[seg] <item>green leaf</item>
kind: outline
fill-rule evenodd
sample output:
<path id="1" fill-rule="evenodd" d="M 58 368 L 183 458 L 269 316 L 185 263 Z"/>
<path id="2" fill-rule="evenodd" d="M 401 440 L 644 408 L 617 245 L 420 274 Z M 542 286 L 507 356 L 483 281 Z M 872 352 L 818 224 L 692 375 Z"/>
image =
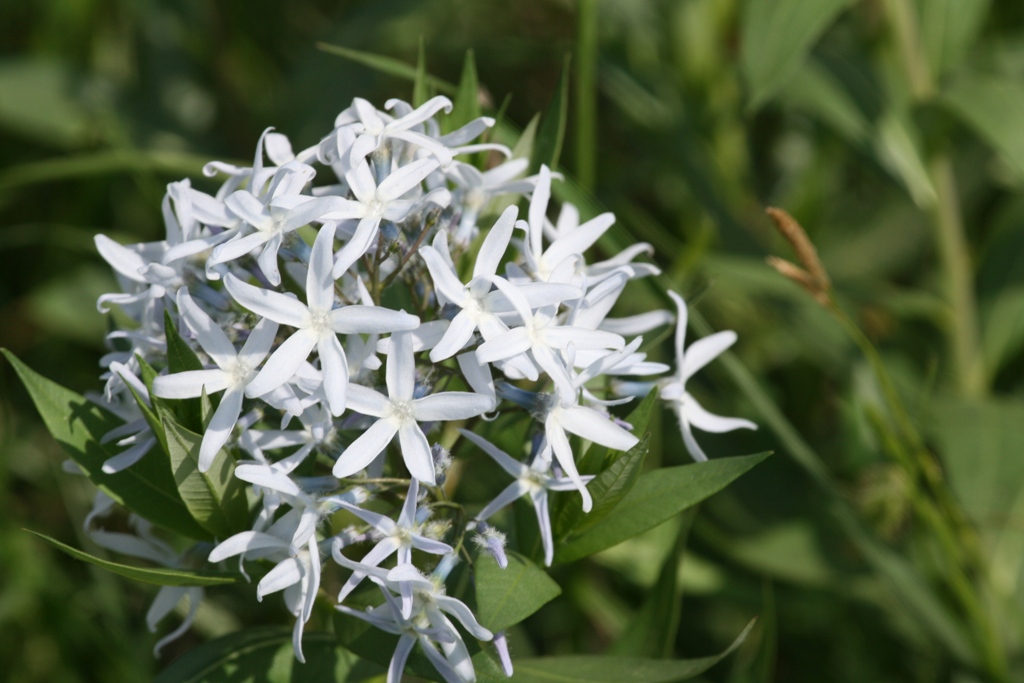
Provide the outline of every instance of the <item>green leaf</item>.
<path id="1" fill-rule="evenodd" d="M 417 62 L 414 81 L 412 104 L 414 108 L 417 108 L 426 102 L 430 97 L 430 90 L 427 79 L 425 47 L 423 35 L 419 35 Z"/>
<path id="2" fill-rule="evenodd" d="M 543 163 L 553 170 L 557 167 L 564 141 L 568 112 L 568 94 L 570 75 L 570 55 L 567 54 L 564 59 L 563 68 L 552 99 L 540 123 L 531 156 L 531 173 L 537 172 Z"/>
<path id="3" fill-rule="evenodd" d="M 189 345 L 180 335 L 168 311 L 164 310 L 165 337 L 167 341 L 168 373 L 174 373 L 204 370 L 203 365 L 193 349 Z M 201 402 L 197 397 L 190 399 L 159 399 L 154 402 L 154 406 L 162 405 L 170 407 L 180 423 L 195 430 L 202 430 L 202 413 Z"/>
<path id="4" fill-rule="evenodd" d="M 490 555 L 481 552 L 474 565 L 474 574 L 476 586 L 477 618 L 483 626 L 494 632 L 500 631 L 520 622 L 561 593 L 560 587 L 541 569 L 518 553 L 508 552 L 508 566 L 503 570 Z"/>
<path id="5" fill-rule="evenodd" d="M 913 127 L 900 115 L 891 110 L 884 114 L 877 123 L 874 141 L 874 148 L 880 162 L 894 177 L 901 181 L 918 207 L 926 209 L 936 204 L 937 195 L 926 168 L 919 146 L 919 142 L 915 139 Z"/>
<path id="6" fill-rule="evenodd" d="M 726 650 L 713 656 L 687 660 L 666 660 L 626 657 L 602 656 L 571 656 L 515 659 L 513 663 L 515 671 L 512 681 L 516 683 L 671 683 L 692 678 L 706 671 L 730 654 L 743 643 L 754 624 L 752 620 Z"/>
<path id="7" fill-rule="evenodd" d="M 754 455 L 715 459 L 707 462 L 660 469 L 642 474 L 633 487 L 606 518 L 589 530 L 556 548 L 555 561 L 561 563 L 577 560 L 619 543 L 657 525 L 717 492 L 767 457 L 769 452 Z"/>
<path id="8" fill-rule="evenodd" d="M 562 506 L 555 524 L 555 538 L 564 539 L 572 534 L 581 535 L 605 519 L 634 486 L 640 474 L 644 460 L 649 450 L 649 435 L 645 434 L 637 445 L 617 458 L 588 484 L 587 488 L 593 499 L 593 506 L 589 513 L 583 512 L 581 507 L 574 500 Z"/>
<path id="9" fill-rule="evenodd" d="M 741 68 L 749 90 L 749 108 L 759 108 L 774 96 L 798 70 L 813 45 L 844 9 L 852 4 L 852 0 L 749 0 L 746 4 L 740 35 L 740 56 Z"/>
<path id="10" fill-rule="evenodd" d="M 479 85 L 473 49 L 468 49 L 465 55 L 458 89 L 454 99 L 452 112 L 450 116 L 444 118 L 442 123 L 446 131 L 453 131 L 482 115 L 479 102 Z"/>
<path id="11" fill-rule="evenodd" d="M 194 351 L 180 335 L 168 311 L 164 310 L 165 333 L 167 340 L 168 370 L 171 374 L 187 371 L 198 371 L 204 369 L 202 363 Z"/>
<path id="12" fill-rule="evenodd" d="M 982 339 L 985 352 L 986 368 L 990 381 L 994 380 L 1002 366 L 1014 357 L 1024 345 L 1024 285 L 1008 286 L 992 296 L 992 301 L 982 308 Z"/>
<path id="13" fill-rule="evenodd" d="M 696 510 L 692 508 L 684 516 L 676 541 L 662 564 L 657 581 L 647 594 L 640 608 L 619 640 L 614 643 L 609 653 L 619 655 L 654 657 L 662 659 L 670 657 L 674 648 L 681 610 L 681 592 L 678 581 L 680 563 L 692 523 L 696 516 Z"/>
<path id="14" fill-rule="evenodd" d="M 130 468 L 115 474 L 107 474 L 102 471 L 102 464 L 116 453 L 98 442 L 110 430 L 121 425 L 121 420 L 75 393 L 37 374 L 4 348 L 3 353 L 13 367 L 29 393 L 48 430 L 70 456 L 99 488 L 120 504 L 157 525 L 197 539 L 210 539 L 209 535 L 191 516 L 179 495 L 167 460 L 156 448 Z"/>
<path id="15" fill-rule="evenodd" d="M 1018 400 L 979 400 L 946 398 L 935 401 L 931 407 L 929 425 L 936 441 L 949 482 L 968 514 L 982 526 L 1000 528 L 1008 524 L 1005 516 L 1024 487 L 1024 460 L 1021 456 L 1021 426 L 1024 422 L 1024 404 Z"/>
<path id="16" fill-rule="evenodd" d="M 231 682 L 264 683 L 310 683 L 324 681 L 339 683 L 356 683 L 378 678 L 384 671 L 382 667 L 361 659 L 337 645 L 334 636 L 328 633 L 305 633 L 302 642 L 305 664 L 296 661 L 292 647 L 292 628 L 275 626 L 251 628 L 209 641 L 190 651 L 176 660 L 156 677 L 153 683 L 225 683 Z"/>
<path id="17" fill-rule="evenodd" d="M 953 82 L 940 96 L 940 100 L 950 111 L 961 119 L 1000 154 L 1011 166 L 1015 172 L 1018 180 L 1024 182 L 1024 128 L 1019 124 L 1024 118 L 1024 85 L 1018 79 L 980 74 L 971 74 Z"/>
<path id="18" fill-rule="evenodd" d="M 246 528 L 247 511 L 244 487 L 241 481 L 234 477 L 234 460 L 223 450 L 219 451 L 207 473 L 201 473 L 198 468 L 199 451 L 203 437 L 175 423 L 165 411 L 161 416 L 164 429 L 167 435 L 170 460 L 179 494 L 195 520 L 218 538 L 226 538 Z"/>
<path id="19" fill-rule="evenodd" d="M 140 582 L 164 586 L 202 587 L 237 583 L 242 580 L 241 575 L 229 573 L 166 568 L 157 569 L 136 567 L 102 559 L 72 547 L 44 534 L 24 528 L 24 530 L 48 542 L 67 554 L 77 559 L 97 566 L 114 573 Z"/>
<path id="20" fill-rule="evenodd" d="M 962 63 L 969 49 L 973 45 L 983 26 L 990 7 L 990 0 L 924 0 L 917 3 L 920 14 L 921 38 L 928 60 L 931 73 L 939 77 Z"/>
<path id="21" fill-rule="evenodd" d="M 318 49 L 363 65 L 382 73 L 415 82 L 416 78 L 416 68 L 400 60 L 381 55 L 321 42 L 316 45 Z M 430 87 L 439 92 L 451 95 L 455 94 L 457 90 L 456 86 L 448 82 L 428 74 L 426 81 Z"/>

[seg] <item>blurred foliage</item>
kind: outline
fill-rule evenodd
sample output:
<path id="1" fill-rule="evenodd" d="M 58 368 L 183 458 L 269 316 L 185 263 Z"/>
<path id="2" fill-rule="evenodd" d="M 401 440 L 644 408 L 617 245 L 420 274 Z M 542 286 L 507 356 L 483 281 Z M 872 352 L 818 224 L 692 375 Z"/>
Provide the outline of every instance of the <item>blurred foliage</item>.
<path id="1" fill-rule="evenodd" d="M 457 84 L 467 49 L 474 50 L 481 107 L 520 129 L 565 91 L 567 129 L 560 158 L 571 196 L 588 214 L 604 206 L 619 216 L 613 242 L 649 241 L 670 285 L 696 305 L 695 332 L 735 328 L 741 342 L 691 389 L 715 412 L 752 418 L 763 427 L 755 434 L 703 435 L 712 453 L 779 452 L 704 505 L 694 520 L 675 518 L 589 560 L 555 569 L 563 594 L 509 633 L 515 656 L 605 651 L 688 658 L 722 650 L 755 614 L 761 621 L 736 655 L 704 676 L 707 681 L 968 681 L 1024 678 L 1024 464 L 1024 4 L 997 0 L 532 0 L 513 3 L 425 0 L 255 2 L 37 0 L 0 5 L 0 344 L 55 381 L 80 392 L 94 390 L 105 322 L 92 303 L 115 283 L 91 244 L 96 231 L 132 243 L 159 238 L 162 186 L 187 174 L 200 184 L 203 161 L 247 159 L 263 127 L 273 125 L 304 147 L 357 95 L 376 101 L 412 95 L 411 82 L 316 49 L 319 41 L 416 64 L 421 39 L 430 74 Z M 9 366 L 0 371 L 0 577 L 0 666 L 10 681 L 150 680 L 162 664 L 149 655 L 156 638 L 140 627 L 153 590 L 77 562 L 19 529 L 27 526 L 104 557 L 79 531 L 90 495 L 84 483 L 61 472 L 62 454 L 43 428 Z M 831 311 L 764 264 L 765 255 L 791 253 L 762 211 L 766 205 L 782 206 L 804 226 L 833 282 Z M 163 662 L 243 623 L 270 623 L 280 612 L 228 593 L 205 604 L 191 633 L 166 650 Z M 684 447 L 670 415 L 656 415 L 647 466 L 685 463 Z M 623 306 L 623 315 L 667 304 L 654 287 L 639 286 Z M 464 492 L 483 501 L 498 482 L 475 481 L 468 462 Z M 641 628 L 645 619 L 659 619 L 672 642 L 658 643 Z M 649 595 L 683 605 L 673 617 Z M 565 90 L 558 85 L 566 54 L 571 57 Z"/>

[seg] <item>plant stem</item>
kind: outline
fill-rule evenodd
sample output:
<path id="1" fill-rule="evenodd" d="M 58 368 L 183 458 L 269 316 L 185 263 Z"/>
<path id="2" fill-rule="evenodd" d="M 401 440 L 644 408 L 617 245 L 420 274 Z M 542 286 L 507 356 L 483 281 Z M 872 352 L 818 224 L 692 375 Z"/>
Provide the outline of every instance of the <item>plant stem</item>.
<path id="1" fill-rule="evenodd" d="M 938 198 L 930 211 L 936 234 L 946 299 L 951 308 L 951 319 L 947 326 L 948 341 L 952 352 L 957 390 L 963 396 L 981 396 L 986 392 L 984 367 L 980 347 L 978 321 L 970 255 L 964 229 L 952 162 L 947 150 L 941 149 L 934 152 L 928 164 L 929 176 Z M 934 99 L 937 86 L 920 41 L 920 34 L 914 7 L 909 0 L 887 0 L 886 6 L 912 96 L 916 102 L 923 103 Z"/>

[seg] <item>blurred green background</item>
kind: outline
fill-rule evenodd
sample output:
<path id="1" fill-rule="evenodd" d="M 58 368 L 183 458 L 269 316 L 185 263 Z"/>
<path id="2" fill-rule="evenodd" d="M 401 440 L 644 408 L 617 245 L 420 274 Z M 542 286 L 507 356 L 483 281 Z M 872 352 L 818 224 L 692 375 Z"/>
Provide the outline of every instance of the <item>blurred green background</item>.
<path id="1" fill-rule="evenodd" d="M 0 2 L 0 344 L 49 377 L 77 391 L 95 390 L 107 323 L 93 302 L 116 284 L 91 243 L 97 231 L 127 243 L 161 238 L 160 202 L 166 183 L 186 176 L 209 191 L 199 169 L 209 159 L 249 161 L 260 131 L 272 124 L 300 148 L 316 143 L 351 99 L 411 98 L 411 82 L 317 49 L 318 40 L 415 64 L 421 37 L 430 73 L 457 83 L 467 49 L 474 51 L 485 111 L 505 106 L 504 120 L 520 128 L 550 105 L 566 54 L 571 56 L 567 132 L 560 165 L 588 201 L 583 213 L 609 208 L 619 217 L 612 243 L 649 241 L 670 285 L 694 305 L 690 336 L 734 328 L 741 338 L 733 353 L 712 365 L 691 389 L 710 410 L 757 420 L 759 432 L 699 436 L 708 453 L 728 455 L 773 449 L 777 454 L 703 506 L 690 528 L 675 520 L 596 558 L 554 572 L 565 594 L 511 635 L 515 653 L 597 652 L 649 641 L 650 654 L 694 657 L 721 650 L 754 614 L 759 624 L 738 653 L 705 675 L 707 681 L 967 681 L 1024 679 L 1021 579 L 1024 561 L 1024 4 L 1013 0 L 522 0 L 510 3 L 440 0 L 246 2 L 91 0 Z M 64 556 L 19 530 L 27 526 L 100 554 L 79 531 L 91 494 L 85 484 L 59 471 L 63 456 L 45 431 L 8 365 L 0 369 L 0 676 L 11 681 L 142 681 L 159 670 L 143 615 L 156 589 L 129 583 Z M 765 255 L 794 256 L 762 211 L 783 206 L 805 227 L 833 281 L 836 302 L 850 318 L 837 317 L 765 264 Z M 238 623 L 213 600 L 190 634 L 167 650 L 163 662 Z M 651 460 L 676 464 L 687 461 L 673 417 L 660 415 Z M 640 286 L 623 314 L 668 304 L 653 288 Z M 678 593 L 682 611 L 661 615 L 645 595 Z M 270 605 L 251 618 L 269 620 L 284 612 Z M 653 352 L 667 358 L 664 340 L 650 340 Z M 649 639 L 638 624 L 661 625 Z"/>

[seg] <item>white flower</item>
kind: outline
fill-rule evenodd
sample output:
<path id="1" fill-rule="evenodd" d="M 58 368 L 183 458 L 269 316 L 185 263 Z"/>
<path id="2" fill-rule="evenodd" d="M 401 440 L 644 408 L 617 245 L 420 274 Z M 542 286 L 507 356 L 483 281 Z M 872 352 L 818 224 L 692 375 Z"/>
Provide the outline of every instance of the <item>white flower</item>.
<path id="1" fill-rule="evenodd" d="M 706 461 L 707 457 L 693 436 L 692 427 L 711 432 L 720 433 L 732 431 L 736 429 L 756 429 L 757 425 L 747 419 L 722 417 L 706 411 L 685 388 L 687 380 L 699 370 L 735 343 L 737 337 L 734 331 L 721 331 L 694 342 L 684 351 L 684 346 L 688 314 L 685 301 L 675 292 L 667 291 L 678 307 L 677 327 L 675 336 L 676 372 L 674 379 L 663 385 L 660 391 L 660 397 L 670 402 L 679 419 L 683 441 L 695 461 Z"/>
<path id="2" fill-rule="evenodd" d="M 550 475 L 551 463 L 538 454 L 529 467 L 474 433 L 460 429 L 460 433 L 475 444 L 495 461 L 503 469 L 516 479 L 474 517 L 477 521 L 483 521 L 524 495 L 529 495 L 536 514 L 544 551 L 546 567 L 552 565 L 554 551 L 547 491 L 570 491 L 576 489 L 577 485 L 572 479 L 564 477 L 554 477 Z M 585 485 L 595 477 L 588 475 L 579 478 Z"/>
<path id="3" fill-rule="evenodd" d="M 314 348 L 318 351 L 327 399 L 332 414 L 340 415 L 345 409 L 349 370 L 345 352 L 336 334 L 375 333 L 414 329 L 420 323 L 416 316 L 379 307 L 356 305 L 334 308 L 333 245 L 335 227 L 329 223 L 321 228 L 314 243 L 307 273 L 306 294 L 307 304 L 275 291 L 258 288 L 243 282 L 230 274 L 224 278 L 225 286 L 236 301 L 246 308 L 275 322 L 297 328 L 295 332 L 274 351 L 261 371 L 246 389 L 246 396 L 255 397 L 270 392 L 291 379 Z"/>
<path id="4" fill-rule="evenodd" d="M 402 198 L 414 189 L 419 187 L 423 180 L 438 167 L 438 162 L 433 159 L 419 159 L 397 169 L 378 183 L 375 179 L 366 161 L 361 161 L 345 174 L 345 178 L 355 196 L 355 200 L 337 198 L 340 203 L 339 207 L 324 216 L 332 220 L 360 219 L 350 242 L 360 247 L 360 251 L 356 258 L 368 249 L 377 233 L 381 220 L 397 222 L 406 218 L 414 209 L 429 201 L 441 206 L 447 206 L 451 196 L 447 190 L 442 189 L 420 197 Z M 335 277 L 340 277 L 341 272 L 335 272 Z"/>
<path id="5" fill-rule="evenodd" d="M 365 415 L 379 418 L 342 453 L 334 466 L 333 475 L 343 479 L 363 469 L 382 452 L 397 434 L 399 438 L 404 461 L 412 476 L 424 483 L 433 486 L 436 481 L 430 446 L 418 422 L 458 420 L 479 415 L 494 409 L 493 400 L 487 396 L 468 392 L 442 392 L 415 399 L 414 394 L 416 370 L 411 335 L 398 332 L 391 337 L 386 364 L 386 381 L 388 396 L 358 385 L 349 388 L 349 404 L 352 410 Z"/>
<path id="6" fill-rule="evenodd" d="M 285 603 L 291 613 L 296 616 L 292 642 L 296 658 L 301 662 L 305 662 L 301 642 L 304 625 L 311 615 L 321 577 L 321 557 L 315 534 L 310 534 L 304 543 L 297 545 L 292 542 L 293 530 L 279 521 L 268 533 L 252 531 L 242 532 L 227 539 L 213 549 L 207 560 L 215 563 L 239 554 L 247 554 L 251 557 L 265 557 L 278 563 L 262 578 L 257 587 L 257 599 L 261 601 L 265 595 L 283 590 Z M 293 519 L 286 516 L 282 520 L 293 524 Z"/>
<path id="7" fill-rule="evenodd" d="M 484 342 L 476 350 L 477 360 L 481 363 L 508 360 L 527 353 L 538 366 L 546 372 L 560 392 L 571 395 L 574 391 L 566 363 L 557 352 L 567 349 L 571 343 L 578 349 L 622 349 L 625 343 L 619 335 L 603 331 L 560 325 L 553 306 L 545 306 L 534 313 L 524 295 L 512 284 L 500 278 L 492 278 L 493 282 L 512 304 L 522 320 L 522 326 L 513 328 Z M 535 372 L 531 380 L 538 379 Z"/>
<path id="8" fill-rule="evenodd" d="M 515 206 L 506 209 L 488 233 L 477 256 L 470 283 L 463 285 L 458 279 L 451 264 L 444 232 L 439 232 L 434 246 L 424 246 L 419 251 L 430 272 L 440 303 L 452 304 L 460 309 L 451 321 L 442 338 L 431 351 L 430 358 L 435 363 L 455 355 L 470 341 L 474 332 L 479 329 L 486 340 L 504 333 L 506 329 L 498 314 L 509 309 L 508 299 L 501 290 L 491 291 L 498 267 L 510 240 L 518 210 Z M 567 285 L 540 283 L 531 283 L 519 288 L 530 306 L 542 306 L 556 304 L 566 299 L 580 296 L 582 292 L 577 288 Z"/>
<path id="9" fill-rule="evenodd" d="M 349 125 L 353 126 L 356 137 L 349 150 L 349 164 L 354 167 L 364 158 L 378 149 L 388 140 L 398 140 L 427 150 L 445 167 L 452 161 L 452 153 L 446 146 L 437 140 L 412 129 L 417 127 L 443 109 L 449 114 L 453 103 L 445 96 L 435 96 L 416 109 L 395 119 L 375 109 L 371 103 L 361 98 L 355 98 L 351 107 L 340 115 L 335 123 L 336 126 Z M 385 105 L 386 109 L 393 109 L 400 101 L 392 98 Z"/>
<path id="10" fill-rule="evenodd" d="M 402 508 L 397 521 L 346 502 L 339 503 L 341 507 L 351 512 L 371 525 L 383 538 L 359 561 L 364 565 L 376 567 L 385 559 L 396 552 L 398 564 L 412 563 L 412 549 L 438 555 L 452 554 L 453 550 L 448 544 L 423 535 L 422 530 L 423 524 L 429 515 L 429 509 L 421 509 L 425 516 L 417 513 L 417 501 L 419 490 L 418 480 L 412 479 Z M 339 603 L 357 587 L 365 575 L 356 571 L 344 584 L 338 596 Z M 407 594 L 403 591 L 403 600 L 411 602 L 412 596 L 411 589 Z"/>
<path id="11" fill-rule="evenodd" d="M 214 369 L 181 372 L 154 378 L 153 394 L 163 398 L 178 399 L 200 397 L 204 390 L 209 394 L 225 391 L 204 435 L 200 448 L 198 468 L 202 472 L 208 471 L 217 454 L 227 441 L 239 417 L 246 385 L 256 376 L 255 369 L 264 359 L 272 346 L 278 327 L 276 323 L 265 319 L 254 328 L 240 351 L 236 352 L 234 346 L 220 328 L 189 296 L 187 289 L 183 288 L 178 292 L 177 303 L 181 318 L 195 334 L 199 344 L 218 367 Z"/>

